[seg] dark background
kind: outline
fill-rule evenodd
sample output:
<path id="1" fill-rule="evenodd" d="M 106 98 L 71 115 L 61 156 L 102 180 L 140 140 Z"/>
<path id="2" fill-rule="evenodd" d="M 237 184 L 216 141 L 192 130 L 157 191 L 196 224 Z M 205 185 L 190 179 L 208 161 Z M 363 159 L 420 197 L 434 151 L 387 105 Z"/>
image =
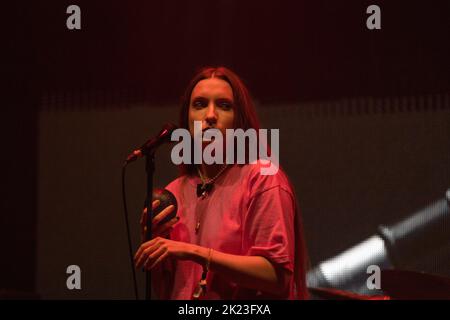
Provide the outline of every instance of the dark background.
<path id="1" fill-rule="evenodd" d="M 71 297 L 58 291 L 45 292 L 46 282 L 52 277 L 37 270 L 39 261 L 52 261 L 65 254 L 64 245 L 49 252 L 38 246 L 58 239 L 51 232 L 78 224 L 76 217 L 63 215 L 50 224 L 42 194 L 51 199 L 53 208 L 69 209 L 59 193 L 53 195 L 43 179 L 59 176 L 61 185 L 52 186 L 60 192 L 67 192 L 80 207 L 92 200 L 77 196 L 96 172 L 81 172 L 85 179 L 74 184 L 61 170 L 68 172 L 85 157 L 99 158 L 99 150 L 124 158 L 127 152 L 158 130 L 162 120 L 172 116 L 184 87 L 196 68 L 206 65 L 226 65 L 243 77 L 258 104 L 265 128 L 281 128 L 281 162 L 294 183 L 304 215 L 306 236 L 313 265 L 338 253 L 375 232 L 376 226 L 395 222 L 430 202 L 441 197 L 449 186 L 449 135 L 450 52 L 448 42 L 450 7 L 449 1 L 376 1 L 224 1 L 137 1 L 123 2 L 97 1 L 46 1 L 34 4 L 19 3 L 5 7 L 6 37 L 3 41 L 7 58 L 3 59 L 5 86 L 1 136 L 4 174 L 2 179 L 0 288 L 40 294 L 44 297 Z M 79 114 L 93 114 L 98 121 L 112 118 L 123 125 L 119 149 L 113 140 L 102 147 L 82 148 L 89 143 L 106 140 L 103 127 L 85 129 L 85 119 Z M 81 7 L 82 29 L 77 31 L 66 29 L 66 7 L 74 3 Z M 382 30 L 366 29 L 366 7 L 374 3 L 381 7 Z M 441 260 L 415 268 L 440 273 L 448 272 L 448 250 L 444 250 Z M 83 252 L 76 244 L 104 236 L 94 230 L 88 236 L 81 232 L 66 240 Z M 110 184 L 117 211 L 121 210 L 119 185 Z M 105 184 L 115 180 L 120 168 L 120 162 L 103 178 Z M 129 191 L 141 202 L 142 185 L 131 182 Z M 91 297 L 115 297 L 100 284 Z M 132 112 L 136 104 L 149 109 L 148 120 Z M 73 130 L 51 129 L 59 120 L 61 124 L 75 123 Z M 116 258 L 127 273 L 126 252 Z M 67 144 L 80 142 L 78 152 L 72 154 Z M 131 297 L 132 292 L 119 291 L 117 298 Z M 72 162 L 58 162 L 62 154 L 69 155 Z M 143 172 L 137 170 L 132 181 L 141 181 Z M 115 241 L 125 248 L 124 232 Z M 147 127 L 135 129 L 137 118 Z M 121 123 L 120 117 L 134 114 Z M 161 173 L 160 183 L 168 181 Z M 116 227 L 125 228 L 118 219 Z M 65 279 L 64 269 L 58 277 Z M 92 198 L 98 190 L 92 187 Z M 87 217 L 82 225 L 90 225 Z"/>

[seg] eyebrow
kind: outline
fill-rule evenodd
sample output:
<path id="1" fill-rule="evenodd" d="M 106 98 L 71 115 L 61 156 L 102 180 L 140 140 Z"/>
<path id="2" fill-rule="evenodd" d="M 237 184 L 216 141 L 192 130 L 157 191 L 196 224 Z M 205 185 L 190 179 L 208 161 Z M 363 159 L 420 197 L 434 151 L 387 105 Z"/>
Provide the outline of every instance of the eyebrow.
<path id="1" fill-rule="evenodd" d="M 199 100 L 209 100 L 208 98 L 201 96 L 195 96 L 197 97 L 192 97 L 191 99 L 192 101 Z M 222 98 L 213 99 L 216 101 L 226 101 L 224 100 L 228 101 L 233 102 L 233 99 L 231 99 L 227 97 L 220 97 Z"/>

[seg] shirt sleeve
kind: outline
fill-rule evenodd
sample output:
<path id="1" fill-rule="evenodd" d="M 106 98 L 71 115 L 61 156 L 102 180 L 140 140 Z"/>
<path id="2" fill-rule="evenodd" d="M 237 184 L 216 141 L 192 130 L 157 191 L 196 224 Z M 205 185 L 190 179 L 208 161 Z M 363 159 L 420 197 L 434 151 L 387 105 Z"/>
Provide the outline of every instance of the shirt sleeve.
<path id="1" fill-rule="evenodd" d="M 250 199 L 247 214 L 244 220 L 243 237 L 243 248 L 247 255 L 252 256 L 262 256 L 274 263 L 283 267 L 292 272 L 294 268 L 294 222 L 295 208 L 292 194 L 287 190 L 278 185 L 276 185 L 256 194 Z"/>

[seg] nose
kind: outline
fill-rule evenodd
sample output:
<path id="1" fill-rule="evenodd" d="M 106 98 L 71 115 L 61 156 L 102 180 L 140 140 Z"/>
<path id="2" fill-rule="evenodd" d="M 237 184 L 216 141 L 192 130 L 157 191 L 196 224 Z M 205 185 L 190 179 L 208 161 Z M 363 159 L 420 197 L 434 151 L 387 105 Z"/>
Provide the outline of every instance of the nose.
<path id="1" fill-rule="evenodd" d="M 207 112 L 205 120 L 208 125 L 210 126 L 215 124 L 216 122 L 217 124 L 217 114 L 215 106 L 213 102 L 210 102 L 207 109 Z"/>

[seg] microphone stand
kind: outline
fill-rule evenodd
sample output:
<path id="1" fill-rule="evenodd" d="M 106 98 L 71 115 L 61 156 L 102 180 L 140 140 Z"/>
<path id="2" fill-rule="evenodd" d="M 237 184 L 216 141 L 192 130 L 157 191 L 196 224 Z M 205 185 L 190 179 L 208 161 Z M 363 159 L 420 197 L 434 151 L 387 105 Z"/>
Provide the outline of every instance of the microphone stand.
<path id="1" fill-rule="evenodd" d="M 152 236 L 152 220 L 153 214 L 152 205 L 153 183 L 153 177 L 155 169 L 155 163 L 154 150 L 146 155 L 147 190 L 145 204 L 147 210 L 146 229 L 145 238 L 144 242 L 151 240 Z M 151 300 L 151 288 L 152 290 L 151 281 L 151 271 L 147 269 L 146 274 L 146 295 L 145 293 L 146 300 Z"/>

